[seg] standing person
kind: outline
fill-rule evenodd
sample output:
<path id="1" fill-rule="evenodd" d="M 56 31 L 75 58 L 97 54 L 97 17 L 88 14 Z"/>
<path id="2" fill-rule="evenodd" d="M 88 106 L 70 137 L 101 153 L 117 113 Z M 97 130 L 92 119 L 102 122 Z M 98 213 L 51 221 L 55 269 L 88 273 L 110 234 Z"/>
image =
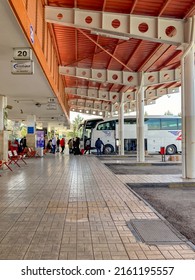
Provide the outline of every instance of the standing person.
<path id="1" fill-rule="evenodd" d="M 74 155 L 80 155 L 81 154 L 80 149 L 80 138 L 78 137 L 77 136 L 74 144 Z"/>
<path id="2" fill-rule="evenodd" d="M 69 139 L 68 144 L 69 150 L 69 154 L 72 154 L 73 150 L 73 139 Z"/>
<path id="3" fill-rule="evenodd" d="M 52 151 L 52 143 L 51 145 L 52 141 L 51 139 L 50 139 L 47 144 L 46 147 L 46 152 L 47 152 L 51 153 Z"/>
<path id="4" fill-rule="evenodd" d="M 65 145 L 65 139 L 63 137 L 60 142 L 61 150 L 62 148 L 61 153 L 64 153 Z"/>
<path id="5" fill-rule="evenodd" d="M 25 135 L 20 141 L 20 145 L 24 148 L 23 149 L 27 147 L 26 139 Z"/>
<path id="6" fill-rule="evenodd" d="M 53 136 L 52 141 L 52 153 L 55 154 L 56 148 L 56 144 L 57 140 L 56 142 L 56 138 L 57 137 Z"/>
<path id="7" fill-rule="evenodd" d="M 85 149 L 84 153 L 85 155 L 88 151 L 88 154 L 90 154 L 91 144 L 90 138 L 88 138 L 85 143 Z"/>
<path id="8" fill-rule="evenodd" d="M 58 137 L 56 142 L 57 146 L 56 152 L 59 152 L 60 142 L 60 141 L 59 137 Z"/>
<path id="9" fill-rule="evenodd" d="M 97 151 L 97 155 L 101 155 L 101 149 L 103 145 L 104 147 L 104 144 L 100 138 L 98 138 L 95 143 L 95 146 Z"/>

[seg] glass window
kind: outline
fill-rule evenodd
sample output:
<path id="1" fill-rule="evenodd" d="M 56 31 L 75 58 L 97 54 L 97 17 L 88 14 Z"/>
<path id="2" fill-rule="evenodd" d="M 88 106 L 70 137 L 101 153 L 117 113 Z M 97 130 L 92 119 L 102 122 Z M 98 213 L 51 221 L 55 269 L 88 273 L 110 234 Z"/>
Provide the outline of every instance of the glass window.
<path id="1" fill-rule="evenodd" d="M 95 120 L 87 120 L 86 123 L 86 129 L 95 128 L 96 124 L 100 121 L 103 121 L 103 119 L 97 119 Z"/>
<path id="2" fill-rule="evenodd" d="M 106 121 L 108 122 L 101 123 L 97 126 L 97 130 L 115 130 L 115 121 Z"/>
<path id="3" fill-rule="evenodd" d="M 177 118 L 173 119 L 175 118 L 169 118 L 171 119 L 168 118 L 164 118 L 166 119 L 161 119 L 161 129 L 164 130 L 176 130 L 178 129 L 177 122 L 178 119 Z"/>
<path id="4" fill-rule="evenodd" d="M 146 118 L 145 120 L 145 124 L 149 125 L 148 126 L 148 130 L 160 130 L 160 118 Z"/>
<path id="5" fill-rule="evenodd" d="M 180 119 L 178 119 L 178 129 L 181 130 L 182 128 L 182 120 Z"/>

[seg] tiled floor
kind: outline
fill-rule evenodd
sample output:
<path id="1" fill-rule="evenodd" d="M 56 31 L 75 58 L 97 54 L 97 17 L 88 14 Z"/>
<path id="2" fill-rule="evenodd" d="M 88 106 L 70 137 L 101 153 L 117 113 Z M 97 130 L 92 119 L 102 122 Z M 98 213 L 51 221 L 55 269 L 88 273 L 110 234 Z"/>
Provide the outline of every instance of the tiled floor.
<path id="1" fill-rule="evenodd" d="M 0 184 L 0 259 L 83 259 L 143 259 L 195 259 L 195 253 L 187 243 L 178 245 L 148 245 L 142 242 L 138 242 L 126 224 L 131 219 L 160 219 L 157 215 L 125 186 L 123 182 L 131 180 L 138 182 L 142 180 L 163 180 L 144 175 L 140 176 L 116 176 L 94 156 L 88 155 L 83 156 L 55 155 L 48 154 L 43 159 L 27 159 L 28 165 L 21 164 L 21 168 L 13 166 L 14 173 L 7 170 L 1 171 Z M 169 179 L 174 180 L 175 176 Z"/>

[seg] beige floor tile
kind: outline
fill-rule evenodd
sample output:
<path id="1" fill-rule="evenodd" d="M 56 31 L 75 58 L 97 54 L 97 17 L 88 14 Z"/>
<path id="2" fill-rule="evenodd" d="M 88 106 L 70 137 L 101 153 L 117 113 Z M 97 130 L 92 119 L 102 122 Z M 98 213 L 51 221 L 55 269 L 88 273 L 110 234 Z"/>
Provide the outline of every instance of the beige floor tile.
<path id="1" fill-rule="evenodd" d="M 156 259 L 195 259 L 195 253 L 188 244 L 176 245 L 164 245 L 152 246 L 138 241 L 127 226 L 127 222 L 133 219 L 154 219 L 158 218 L 151 208 L 138 198 L 126 187 L 125 183 L 134 182 L 159 182 L 178 181 L 178 176 L 169 175 L 161 176 L 139 175 L 115 175 L 98 159 L 94 156 L 83 156 L 55 155 L 49 154 L 42 158 L 28 160 L 28 166 L 21 170 L 17 169 L 12 173 L 6 171 L 2 173 L 0 195 L 0 259 L 31 259 L 44 260 L 51 259 L 72 260 L 76 259 L 91 260 L 124 260 L 129 259 L 133 260 Z"/>

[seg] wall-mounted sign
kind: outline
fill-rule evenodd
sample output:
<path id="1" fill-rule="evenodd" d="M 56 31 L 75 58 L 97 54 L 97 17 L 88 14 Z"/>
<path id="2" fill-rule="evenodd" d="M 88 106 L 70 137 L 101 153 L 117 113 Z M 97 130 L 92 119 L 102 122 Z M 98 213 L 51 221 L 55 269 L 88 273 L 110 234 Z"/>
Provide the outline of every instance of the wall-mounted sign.
<path id="1" fill-rule="evenodd" d="M 14 74 L 33 74 L 34 72 L 34 62 L 32 61 L 11 61 L 11 73 Z"/>
<path id="2" fill-rule="evenodd" d="M 55 103 L 48 103 L 47 106 L 47 110 L 57 110 L 57 107 Z"/>
<path id="3" fill-rule="evenodd" d="M 27 127 L 27 133 L 30 134 L 34 134 L 34 127 Z"/>
<path id="4" fill-rule="evenodd" d="M 32 49 L 28 48 L 14 48 L 13 51 L 14 51 L 13 55 L 13 59 L 16 60 L 32 60 Z"/>
<path id="5" fill-rule="evenodd" d="M 48 98 L 48 103 L 55 103 L 55 98 Z"/>

